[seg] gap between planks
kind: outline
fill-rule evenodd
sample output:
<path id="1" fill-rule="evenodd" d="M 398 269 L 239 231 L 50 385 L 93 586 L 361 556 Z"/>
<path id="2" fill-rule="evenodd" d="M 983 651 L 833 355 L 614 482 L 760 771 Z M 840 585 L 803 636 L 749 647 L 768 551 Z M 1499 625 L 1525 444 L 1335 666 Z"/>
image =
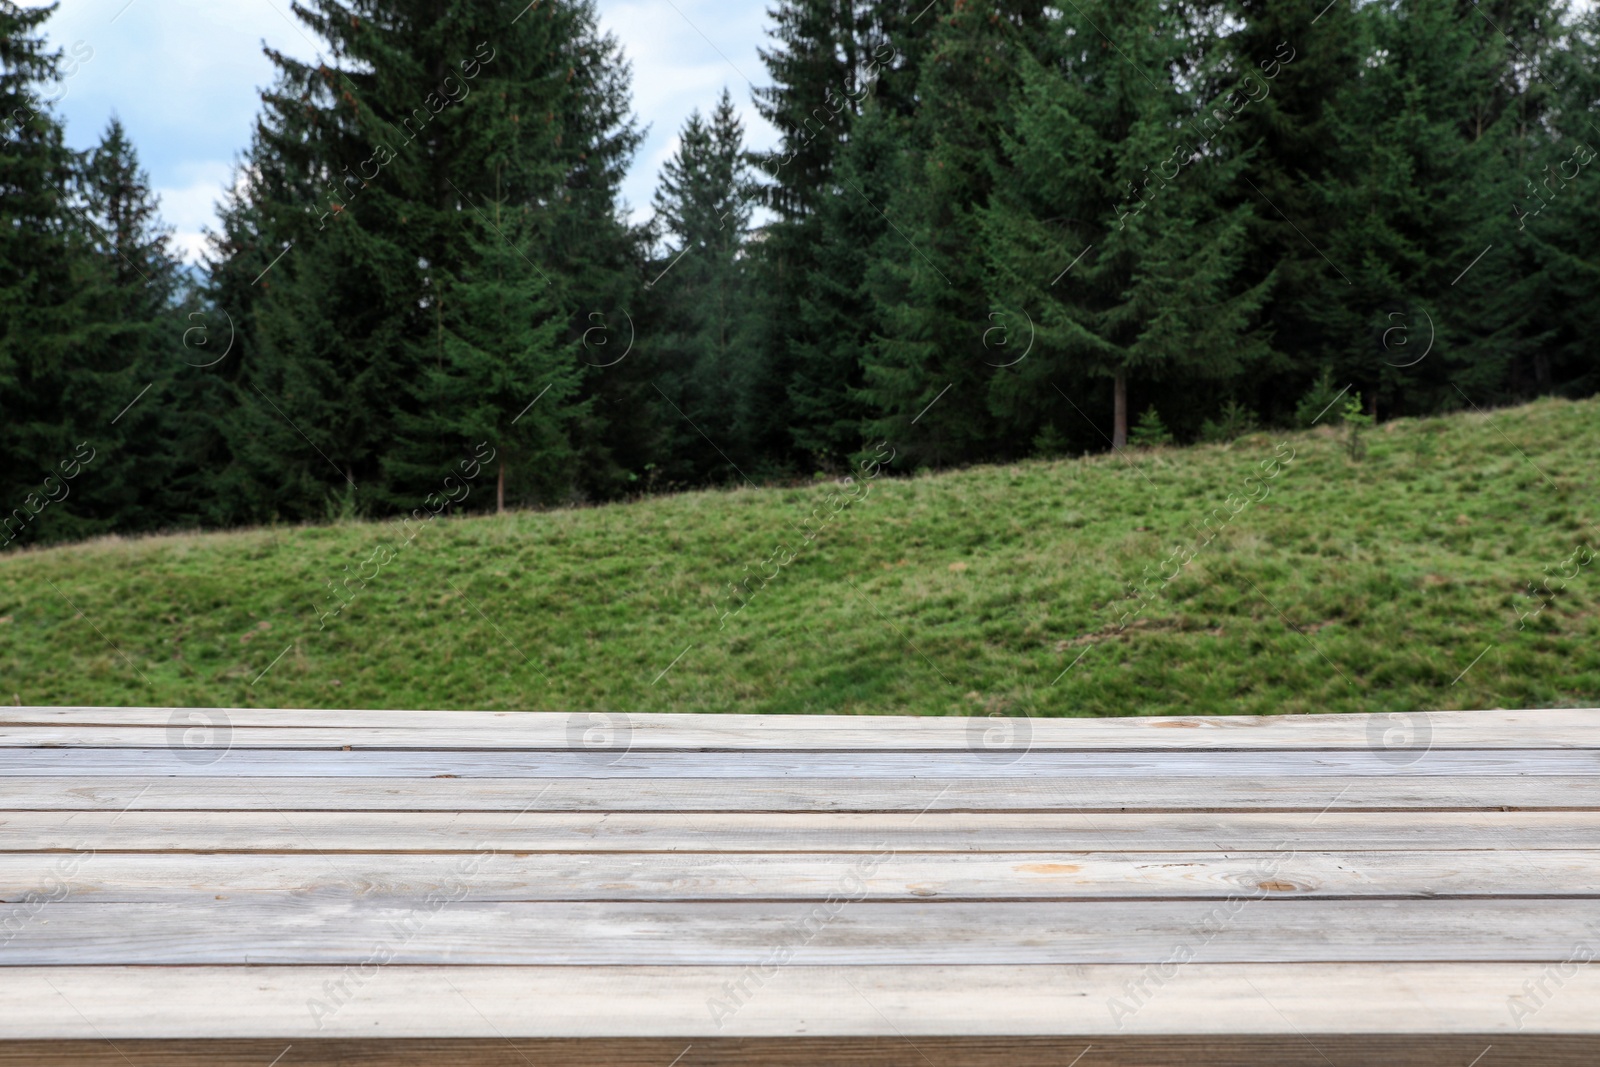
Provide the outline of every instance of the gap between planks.
<path id="1" fill-rule="evenodd" d="M 1363 1035 L 1305 1033 L 1282 1036 L 1182 1035 L 1143 1037 L 1098 1034 L 1089 1040 L 1075 1037 L 903 1037 L 683 1038 L 509 1039 L 301 1039 L 288 1044 L 282 1040 L 143 1040 L 0 1043 L 0 1067 L 278 1067 L 378 1067 L 664 1067 L 990 1067 L 1078 1067 L 1168 1067 L 1328 1067 L 1329 1063 L 1424 1067 L 1492 1067 L 1592 1067 L 1600 1053 L 1595 1039 L 1574 1035 L 1504 1034 L 1448 1035 Z"/>

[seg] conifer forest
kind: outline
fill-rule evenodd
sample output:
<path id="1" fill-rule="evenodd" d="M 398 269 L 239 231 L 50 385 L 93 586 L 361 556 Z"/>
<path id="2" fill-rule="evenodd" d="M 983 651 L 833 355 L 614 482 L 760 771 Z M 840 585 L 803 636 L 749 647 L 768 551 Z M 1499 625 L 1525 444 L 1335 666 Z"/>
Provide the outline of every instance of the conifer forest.
<path id="1" fill-rule="evenodd" d="M 0 462 L 7 548 L 119 533 L 392 517 L 434 504 L 464 513 L 604 502 L 702 487 L 839 479 L 892 447 L 895 474 L 1092 453 L 1128 445 L 1227 441 L 1257 429 L 1483 410 L 1547 396 L 1582 399 L 1600 387 L 1600 13 L 1558 0 L 912 0 L 772 0 L 756 86 L 733 81 L 686 121 L 646 210 L 629 212 L 619 189 L 641 141 L 628 58 L 587 0 L 300 0 L 292 14 L 323 51 L 320 63 L 269 52 L 276 71 L 199 265 L 180 259 L 130 134 L 111 116 L 92 149 L 71 149 L 50 94 L 73 58 L 42 33 L 49 10 L 0 2 Z M 739 110 L 750 106 L 780 133 L 772 150 L 752 149 Z"/>

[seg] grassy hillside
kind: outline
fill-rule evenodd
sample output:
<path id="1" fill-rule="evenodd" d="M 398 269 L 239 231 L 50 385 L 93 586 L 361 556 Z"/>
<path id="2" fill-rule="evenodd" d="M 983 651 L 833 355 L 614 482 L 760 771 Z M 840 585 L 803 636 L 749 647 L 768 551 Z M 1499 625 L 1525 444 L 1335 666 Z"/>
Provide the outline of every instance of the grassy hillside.
<path id="1" fill-rule="evenodd" d="M 1254 435 L 1232 444 L 874 480 L 859 502 L 845 503 L 840 486 L 704 492 L 618 506 L 421 523 L 407 534 L 378 523 L 115 540 L 0 557 L 0 696 L 20 703 L 960 714 L 987 711 L 1052 715 L 1303 712 L 1600 704 L 1600 570 L 1597 496 L 1600 402 L 1546 401 L 1508 411 L 1389 423 L 1369 433 L 1366 459 L 1349 458 L 1340 431 Z M 755 573 L 771 577 L 736 615 L 727 585 Z M 328 583 L 355 574 L 335 616 Z"/>

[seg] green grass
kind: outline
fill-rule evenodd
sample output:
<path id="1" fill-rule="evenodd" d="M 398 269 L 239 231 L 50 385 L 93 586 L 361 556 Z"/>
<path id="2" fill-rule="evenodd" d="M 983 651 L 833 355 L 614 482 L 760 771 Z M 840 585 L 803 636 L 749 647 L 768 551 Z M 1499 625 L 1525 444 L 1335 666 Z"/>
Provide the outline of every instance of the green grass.
<path id="1" fill-rule="evenodd" d="M 795 529 L 838 485 L 701 492 L 605 507 L 433 521 L 401 548 L 392 526 L 368 522 L 105 541 L 0 556 L 0 699 L 31 704 L 424 708 L 737 712 L 1095 715 L 1264 713 L 1595 705 L 1600 688 L 1600 563 L 1562 565 L 1580 545 L 1598 545 L 1595 459 L 1600 453 L 1600 401 L 1546 401 L 1489 414 L 1390 422 L 1370 432 L 1367 458 L 1352 462 L 1338 430 L 1254 435 L 1229 444 L 881 479 L 805 544 Z M 1278 446 L 1296 457 L 1207 544 L 1190 525 L 1248 488 Z M 396 555 L 321 631 L 316 616 L 330 580 L 358 570 L 381 543 Z M 755 571 L 786 541 L 795 558 L 719 630 L 727 584 Z M 1196 554 L 1122 629 L 1127 588 L 1184 544 Z M 1518 626 L 1541 601 L 1526 594 L 1550 570 L 1550 605 Z"/>

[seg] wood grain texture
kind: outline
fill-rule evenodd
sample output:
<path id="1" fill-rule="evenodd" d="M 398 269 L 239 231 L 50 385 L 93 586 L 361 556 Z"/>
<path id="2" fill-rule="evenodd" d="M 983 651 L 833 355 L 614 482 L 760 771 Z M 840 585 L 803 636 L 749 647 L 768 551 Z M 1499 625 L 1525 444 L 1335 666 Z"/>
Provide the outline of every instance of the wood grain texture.
<path id="1" fill-rule="evenodd" d="M 470 900 L 471 874 L 442 891 L 406 901 L 251 897 L 152 903 L 54 901 L 8 929 L 3 961 L 13 966 L 309 964 L 360 965 L 376 958 L 412 965 L 592 966 L 649 965 L 767 966 L 784 959 L 816 966 L 1111 963 L 1160 964 L 1184 949 L 1209 962 L 1498 962 L 1557 963 L 1572 957 L 1576 946 L 1600 941 L 1600 907 L 1593 898 L 1389 900 L 1293 899 L 1260 889 L 1226 900 L 857 902 L 848 865 L 825 896 L 804 901 L 626 902 L 490 902 Z"/>
<path id="2" fill-rule="evenodd" d="M 1600 795 L 1600 710 L 1205 719 L 1030 720 L 154 709 L 0 708 L 0 1063 L 466 1063 L 1071 1064 L 1395 1062 L 1444 1065 L 1600 1062 Z"/>
<path id="3" fill-rule="evenodd" d="M 521 747 L 561 749 L 583 746 L 585 733 L 596 728 L 598 740 L 615 740 L 621 731 L 632 748 L 799 750 L 811 749 L 953 751 L 969 749 L 977 735 L 997 724 L 986 718 L 885 716 L 782 716 L 514 711 L 502 712 L 318 709 L 225 709 L 0 707 L 0 738 L 26 735 L 16 727 L 144 727 L 166 731 L 175 721 L 228 723 L 237 738 L 252 729 L 326 731 L 376 747 L 420 747 L 401 731 L 436 731 L 422 747 Z M 1367 749 L 1384 745 L 1481 748 L 1600 748 L 1600 709 L 1433 711 L 1372 715 L 1230 716 L 1026 719 L 1029 742 L 1035 749 L 1203 749 L 1244 748 Z M 81 743 L 95 733 L 62 731 L 53 743 Z"/>
<path id="4" fill-rule="evenodd" d="M 1600 776 L 1600 750 L 1501 750 L 1490 752 L 1441 749 L 1415 753 L 1401 765 L 1387 754 L 1363 751 L 1084 752 L 1018 751 L 1005 760 L 948 752 L 749 752 L 731 756 L 715 752 L 459 751 L 263 749 L 161 749 L 0 748 L 0 777 L 55 775 L 82 778 L 145 774 L 191 778 L 254 777 L 342 778 L 430 778 L 446 775 L 460 778 L 764 780 L 799 779 L 901 780 L 1095 778 L 1229 779 L 1262 777 L 1377 778 L 1548 776 Z"/>
<path id="5" fill-rule="evenodd" d="M 478 901 L 683 901 L 824 899 L 840 890 L 841 872 L 857 871 L 851 894 L 868 900 L 1221 899 L 1238 894 L 1301 898 L 1389 897 L 1580 896 L 1600 900 L 1600 850 L 1519 851 L 1513 864 L 1494 852 L 1250 852 L 1229 854 L 1064 852 L 824 853 L 514 853 L 483 841 L 486 851 L 449 854 L 362 853 L 252 853 L 239 855 L 97 852 L 76 857 L 0 853 L 0 904 L 51 896 L 83 902 L 171 902 L 202 911 L 219 896 L 238 901 L 255 895 L 404 900 L 441 892 Z"/>
<path id="6" fill-rule="evenodd" d="M 627 966 L 614 968 L 383 967 L 366 974 L 334 967 L 0 968 L 0 1040 L 163 1038 L 373 1038 L 699 1038 L 959 1036 L 1341 1035 L 1590 1035 L 1600 1014 L 1600 966 L 1577 967 L 1527 1016 L 1508 1010 L 1545 969 L 1524 964 L 1291 964 L 1223 965 L 1196 962 L 1164 978 L 1149 968 L 1121 966 L 784 967 L 765 977 L 740 968 Z M 1146 991 L 1137 1004 L 1128 986 Z"/>
<path id="7" fill-rule="evenodd" d="M 1288 850 L 1485 852 L 1600 848 L 1600 812 L 1521 811 L 1073 812 L 940 811 L 883 813 L 465 811 L 442 816 L 436 811 L 205 810 L 186 806 L 172 810 L 0 811 L 0 848 L 7 851 L 430 852 L 477 852 L 485 841 L 505 851 L 670 852 L 674 851 L 756 853 L 880 851 L 915 852 L 1189 852 L 1204 856 L 1233 851 L 1282 852 Z M 147 803 L 155 788 L 135 801 Z M 207 798 L 189 795 L 196 806 Z M 212 805 L 235 798 L 211 798 Z"/>
<path id="8" fill-rule="evenodd" d="M 129 775 L 114 777 L 0 777 L 0 810 L 193 810 L 513 812 L 701 812 L 903 812 L 1196 812 L 1485 811 L 1600 812 L 1600 776 L 1378 777 L 1261 777 L 1230 779 L 1109 778 L 913 779 L 868 781 L 853 779 L 710 779 L 362 778 L 178 778 Z"/>

